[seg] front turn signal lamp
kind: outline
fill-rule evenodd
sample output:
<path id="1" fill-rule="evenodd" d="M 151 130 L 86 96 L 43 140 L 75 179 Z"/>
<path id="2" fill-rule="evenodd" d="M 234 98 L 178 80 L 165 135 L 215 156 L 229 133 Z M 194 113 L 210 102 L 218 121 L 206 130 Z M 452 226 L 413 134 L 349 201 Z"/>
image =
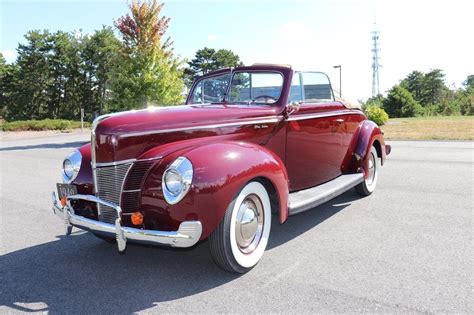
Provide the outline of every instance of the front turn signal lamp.
<path id="1" fill-rule="evenodd" d="M 132 224 L 137 225 L 142 225 L 143 223 L 143 215 L 139 212 L 134 212 L 133 214 L 132 212 L 131 218 Z"/>

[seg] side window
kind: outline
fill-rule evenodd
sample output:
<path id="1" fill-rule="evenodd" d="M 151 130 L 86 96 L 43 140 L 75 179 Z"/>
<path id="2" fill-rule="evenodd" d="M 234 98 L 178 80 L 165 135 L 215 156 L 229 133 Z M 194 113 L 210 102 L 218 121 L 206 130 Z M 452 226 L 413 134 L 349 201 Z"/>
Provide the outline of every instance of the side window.
<path id="1" fill-rule="evenodd" d="M 291 85 L 289 99 L 289 103 L 303 101 L 303 92 L 300 80 L 300 73 L 296 72 L 294 72 Z"/>
<path id="2" fill-rule="evenodd" d="M 283 83 L 283 77 L 280 73 L 272 72 L 236 72 L 231 82 L 230 95 L 230 102 L 261 104 L 273 104 L 278 100 L 281 94 Z"/>
<path id="3" fill-rule="evenodd" d="M 328 78 L 325 74 L 321 73 L 313 72 L 302 72 L 301 75 L 301 80 L 303 85 L 304 97 L 304 102 L 320 102 L 324 101 L 333 100 L 333 96 L 331 86 Z"/>

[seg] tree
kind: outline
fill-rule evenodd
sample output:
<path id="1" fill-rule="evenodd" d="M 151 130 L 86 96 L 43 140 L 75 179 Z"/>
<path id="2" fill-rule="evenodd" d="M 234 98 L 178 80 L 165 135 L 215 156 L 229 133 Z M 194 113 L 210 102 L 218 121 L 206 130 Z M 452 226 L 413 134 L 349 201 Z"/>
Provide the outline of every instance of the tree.
<path id="1" fill-rule="evenodd" d="M 120 43 L 110 27 L 95 32 L 91 35 L 83 35 L 79 32 L 71 33 L 60 31 L 53 33 L 46 31 L 30 31 L 25 37 L 27 43 L 19 45 L 16 67 L 8 78 L 8 98 L 5 113 L 7 120 L 56 118 L 79 119 L 81 107 L 85 109 L 86 119 L 92 120 L 95 114 L 102 111 L 111 70 L 116 64 Z"/>
<path id="2" fill-rule="evenodd" d="M 416 101 L 423 107 L 435 106 L 439 106 L 448 91 L 448 89 L 445 84 L 443 71 L 439 69 L 434 69 L 425 74 L 425 73 L 418 71 L 413 71 L 404 79 L 400 82 L 400 86 L 404 88 L 411 93 Z"/>
<path id="3" fill-rule="evenodd" d="M 240 61 L 240 57 L 234 53 L 230 50 L 226 49 L 222 49 L 216 50 L 212 48 L 204 47 L 196 52 L 195 56 L 192 60 L 188 62 L 188 67 L 184 70 L 185 76 L 185 81 L 187 86 L 190 86 L 196 77 L 203 75 L 209 72 L 223 68 L 230 67 L 234 67 L 241 66 L 244 64 Z"/>
<path id="4" fill-rule="evenodd" d="M 46 112 L 41 114 L 42 118 L 48 118 L 52 117 L 57 118 L 71 119 L 72 118 L 79 119 L 80 115 L 80 108 L 84 106 L 82 97 L 83 83 L 81 72 L 81 65 L 80 50 L 82 49 L 80 37 L 63 31 L 59 31 L 49 35 L 46 40 L 48 50 L 45 54 L 47 59 L 51 83 L 45 88 L 49 99 Z"/>
<path id="5" fill-rule="evenodd" d="M 81 54 L 83 65 L 83 97 L 86 116 L 91 121 L 96 114 L 101 114 L 106 110 L 107 93 L 109 88 L 111 77 L 111 72 L 114 67 L 119 66 L 119 59 L 120 42 L 116 37 L 111 27 L 105 27 L 97 31 L 92 36 L 85 37 Z"/>
<path id="6" fill-rule="evenodd" d="M 435 69 L 425 74 L 424 83 L 424 100 L 423 104 L 439 104 L 444 96 L 448 89 L 445 84 L 444 75 L 443 71 L 439 69 Z"/>
<path id="7" fill-rule="evenodd" d="M 463 83 L 464 88 L 459 89 L 455 94 L 455 100 L 458 104 L 460 109 L 460 113 L 463 115 L 474 115 L 474 75 L 469 75 Z"/>
<path id="8" fill-rule="evenodd" d="M 421 115 L 423 110 L 419 103 L 415 100 L 409 91 L 402 87 L 397 85 L 390 90 L 388 95 L 383 104 L 383 109 L 387 112 L 390 117 L 412 117 Z"/>
<path id="9" fill-rule="evenodd" d="M 122 43 L 120 64 L 114 70 L 111 77 L 111 98 L 109 102 L 109 110 L 115 111 L 132 108 L 144 107 L 151 103 L 166 105 L 180 102 L 182 98 L 183 85 L 182 74 L 179 69 L 180 63 L 178 59 L 173 56 L 172 42 L 169 38 L 163 41 L 170 19 L 160 15 L 163 5 L 154 0 L 134 0 L 129 6 L 131 14 L 127 14 L 118 19 L 115 24 L 122 37 Z"/>
<path id="10" fill-rule="evenodd" d="M 11 94 L 13 90 L 13 85 L 15 81 L 16 76 L 16 72 L 18 68 L 16 64 L 8 64 L 2 54 L 0 52 L 0 118 L 4 118 L 6 114 L 8 107 L 11 106 Z"/>
<path id="11" fill-rule="evenodd" d="M 47 114 L 50 97 L 48 90 L 52 83 L 48 59 L 49 47 L 48 39 L 51 33 L 44 31 L 30 31 L 25 35 L 26 43 L 20 44 L 17 50 L 18 53 L 17 64 L 18 69 L 15 74 L 10 83 L 11 89 L 9 104 L 6 111 L 5 116 L 7 120 L 28 119 L 38 119 Z"/>
<path id="12" fill-rule="evenodd" d="M 474 88 L 474 75 L 468 75 L 468 76 L 464 82 L 463 81 L 463 85 L 467 88 Z"/>
<path id="13" fill-rule="evenodd" d="M 411 93 L 415 100 L 421 104 L 424 104 L 425 99 L 424 98 L 426 93 L 425 88 L 425 74 L 422 72 L 414 70 L 407 77 L 400 82 L 400 86 L 404 88 Z"/>

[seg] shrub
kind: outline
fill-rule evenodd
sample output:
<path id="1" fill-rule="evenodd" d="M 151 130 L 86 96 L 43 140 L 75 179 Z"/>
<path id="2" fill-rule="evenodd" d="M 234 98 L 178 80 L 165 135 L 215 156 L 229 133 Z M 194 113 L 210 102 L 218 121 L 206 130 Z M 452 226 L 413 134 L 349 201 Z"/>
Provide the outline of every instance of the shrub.
<path id="1" fill-rule="evenodd" d="M 54 130 L 67 130 L 81 127 L 81 123 L 77 121 L 66 120 L 56 119 L 46 119 L 44 120 L 25 120 L 8 122 L 4 122 L 0 127 L 1 130 L 6 131 L 31 131 Z M 84 121 L 84 127 L 89 127 L 90 123 Z"/>
<path id="2" fill-rule="evenodd" d="M 388 95 L 383 104 L 383 109 L 392 117 L 414 117 L 419 116 L 423 113 L 423 109 L 421 105 L 414 99 L 411 93 L 404 88 L 397 85 L 390 90 Z"/>
<path id="3" fill-rule="evenodd" d="M 373 121 L 378 125 L 380 126 L 384 124 L 388 121 L 389 117 L 385 110 L 375 105 L 370 105 L 366 107 L 365 112 L 366 115 L 368 119 Z"/>

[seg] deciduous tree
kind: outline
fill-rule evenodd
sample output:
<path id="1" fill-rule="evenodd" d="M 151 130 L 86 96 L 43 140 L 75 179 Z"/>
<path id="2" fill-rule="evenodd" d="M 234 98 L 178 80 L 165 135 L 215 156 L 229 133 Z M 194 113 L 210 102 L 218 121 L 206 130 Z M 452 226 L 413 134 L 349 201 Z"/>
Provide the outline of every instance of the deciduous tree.
<path id="1" fill-rule="evenodd" d="M 110 110 L 116 110 L 144 107 L 150 104 L 166 105 L 180 102 L 182 98 L 183 87 L 182 74 L 179 68 L 180 62 L 173 54 L 172 43 L 169 38 L 164 38 L 170 19 L 160 15 L 163 5 L 154 0 L 133 0 L 129 6 L 130 13 L 118 19 L 115 24 L 122 37 L 122 45 L 120 66 L 116 67 L 112 75 L 111 85 L 112 89 L 110 104 Z"/>

